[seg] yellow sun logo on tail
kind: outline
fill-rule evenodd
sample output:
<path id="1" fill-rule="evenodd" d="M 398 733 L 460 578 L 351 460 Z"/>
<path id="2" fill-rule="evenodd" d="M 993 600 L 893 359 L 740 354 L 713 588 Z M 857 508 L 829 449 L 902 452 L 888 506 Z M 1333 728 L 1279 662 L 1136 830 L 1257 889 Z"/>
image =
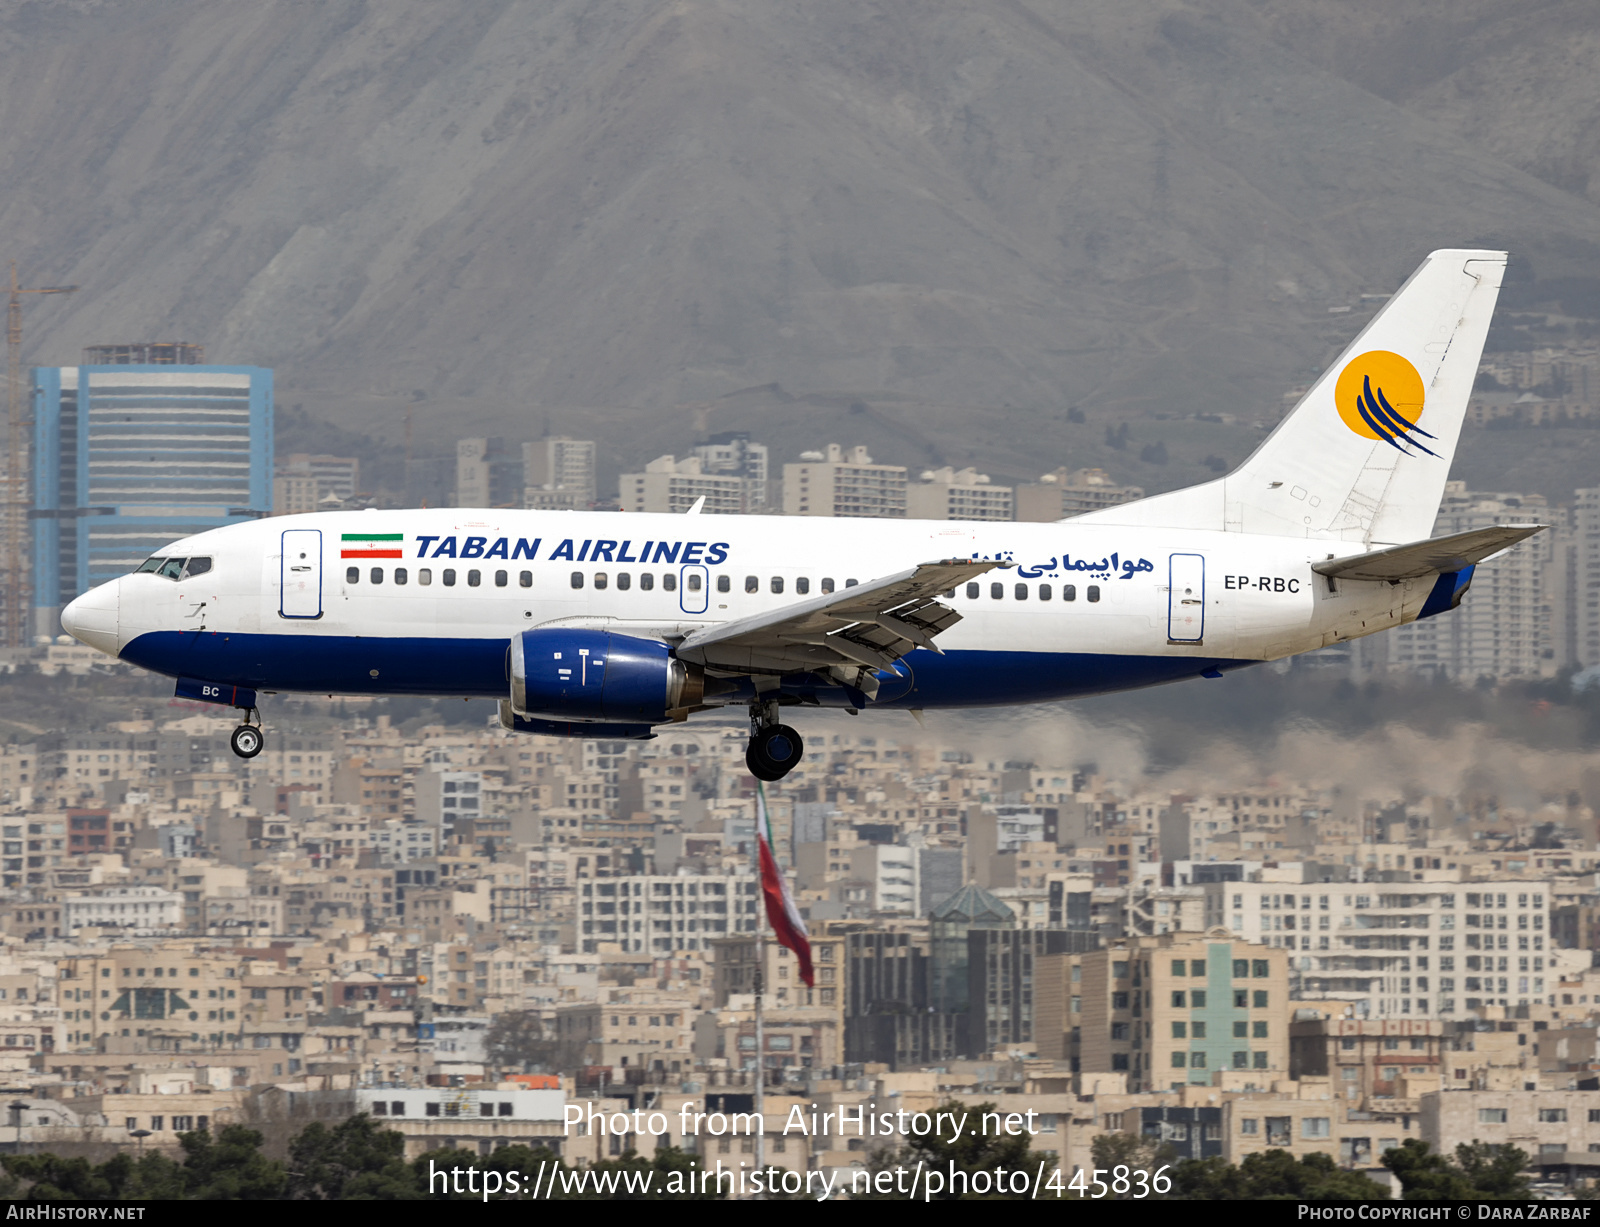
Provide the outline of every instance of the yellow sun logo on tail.
<path id="1" fill-rule="evenodd" d="M 1420 426 L 1425 397 L 1423 381 L 1417 369 L 1405 358 L 1390 351 L 1369 351 L 1352 360 L 1341 373 L 1336 383 L 1335 397 L 1338 413 L 1349 429 L 1362 437 L 1385 442 L 1408 456 L 1419 452 L 1438 457 L 1420 440 L 1436 438 Z"/>

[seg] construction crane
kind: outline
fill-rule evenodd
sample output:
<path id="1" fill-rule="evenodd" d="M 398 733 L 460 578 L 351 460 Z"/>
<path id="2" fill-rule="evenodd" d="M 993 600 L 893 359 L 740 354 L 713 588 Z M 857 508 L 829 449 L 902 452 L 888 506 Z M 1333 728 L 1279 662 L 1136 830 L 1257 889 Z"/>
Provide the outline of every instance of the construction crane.
<path id="1" fill-rule="evenodd" d="M 19 286 L 16 261 L 10 262 L 7 332 L 8 348 L 7 443 L 4 508 L 5 519 L 3 572 L 0 576 L 0 640 L 7 649 L 28 646 L 29 590 L 26 561 L 30 502 L 28 474 L 31 416 L 23 407 L 21 354 L 23 294 L 71 294 L 78 286 L 53 286 L 26 288 Z"/>

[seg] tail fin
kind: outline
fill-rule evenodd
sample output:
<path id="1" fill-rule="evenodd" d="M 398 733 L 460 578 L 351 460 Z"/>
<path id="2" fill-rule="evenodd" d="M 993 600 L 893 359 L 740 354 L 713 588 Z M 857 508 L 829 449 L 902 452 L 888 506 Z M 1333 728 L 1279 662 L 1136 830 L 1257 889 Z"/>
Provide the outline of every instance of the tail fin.
<path id="1" fill-rule="evenodd" d="M 1505 252 L 1466 250 L 1435 250 L 1255 452 L 1234 472 L 1213 482 L 1086 514 L 1080 520 L 1157 527 L 1195 527 L 1382 545 L 1418 541 L 1430 536 L 1443 493 L 1507 260 Z"/>

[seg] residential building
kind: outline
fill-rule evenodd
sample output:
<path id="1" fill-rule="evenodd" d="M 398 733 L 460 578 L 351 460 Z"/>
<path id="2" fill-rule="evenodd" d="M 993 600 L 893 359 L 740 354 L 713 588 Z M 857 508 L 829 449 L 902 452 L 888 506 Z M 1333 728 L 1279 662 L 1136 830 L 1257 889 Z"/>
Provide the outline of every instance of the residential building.
<path id="1" fill-rule="evenodd" d="M 524 485 L 522 457 L 506 445 L 501 437 L 459 439 L 457 443 L 456 457 L 455 506 L 474 508 L 513 507 L 521 505 Z"/>
<path id="2" fill-rule="evenodd" d="M 1104 470 L 1089 468 L 1070 471 L 1063 468 L 1042 476 L 1037 483 L 1020 486 L 1015 490 L 1016 520 L 1032 522 L 1052 522 L 1144 498 L 1143 487 L 1117 485 Z"/>
<path id="3" fill-rule="evenodd" d="M 744 480 L 745 510 L 751 514 L 768 510 L 770 502 L 768 447 L 764 444 L 752 442 L 748 432 L 733 431 L 711 434 L 705 443 L 694 446 L 694 455 L 700 461 L 703 473 L 738 477 Z"/>
<path id="4" fill-rule="evenodd" d="M 907 517 L 907 485 L 905 467 L 875 464 L 864 446 L 847 449 L 830 443 L 825 452 L 803 452 L 800 463 L 784 465 L 783 487 L 784 515 L 889 518 Z"/>
<path id="5" fill-rule="evenodd" d="M 949 465 L 940 469 L 924 471 L 919 481 L 908 485 L 906 492 L 906 516 L 911 519 L 1005 521 L 1014 519 L 1014 490 L 1010 487 L 990 484 L 989 476 L 969 467 L 958 471 Z"/>
<path id="6" fill-rule="evenodd" d="M 1569 603 L 1572 610 L 1572 662 L 1584 669 L 1600 666 L 1600 486 L 1576 490 L 1572 512 L 1572 547 Z"/>
<path id="7" fill-rule="evenodd" d="M 1545 882 L 1525 880 L 1489 882 L 1215 882 L 1205 884 L 1207 924 L 1224 925 L 1243 939 L 1295 952 L 1289 968 L 1295 997 L 1350 1002 L 1358 1018 L 1453 1017 L 1491 1005 L 1527 1005 L 1546 996 L 1554 982 L 1549 942 L 1551 897 Z"/>
<path id="8" fill-rule="evenodd" d="M 703 498 L 702 512 L 708 514 L 740 514 L 749 510 L 746 478 L 739 475 L 705 472 L 700 457 L 690 456 L 678 461 L 668 454 L 649 462 L 642 473 L 623 474 L 620 479 L 620 501 L 624 511 L 683 514 Z"/>
<path id="9" fill-rule="evenodd" d="M 551 495 L 570 499 L 570 506 L 581 511 L 589 507 L 596 501 L 596 444 L 590 440 L 576 440 L 559 436 L 522 444 L 524 499 L 524 507 L 545 506 Z"/>
<path id="10" fill-rule="evenodd" d="M 713 939 L 756 931 L 757 884 L 752 876 L 715 875 L 679 876 L 629 875 L 606 880 L 580 882 L 576 889 L 579 948 L 584 953 L 598 952 L 603 947 L 668 957 L 676 952 L 709 949 Z"/>
<path id="11" fill-rule="evenodd" d="M 1169 933 L 1160 936 L 1119 940 L 1106 948 L 1054 952 L 1038 961 L 1035 1031 L 1040 1054 L 1071 1060 L 1084 1072 L 1127 1073 L 1130 1089 L 1155 1090 L 1194 1084 L 1211 1085 L 1218 1071 L 1246 1071 L 1263 1084 L 1289 1072 L 1289 1006 L 1287 952 L 1212 934 Z"/>
<path id="12" fill-rule="evenodd" d="M 1389 669 L 1434 673 L 1469 685 L 1483 678 L 1535 678 L 1554 674 L 1562 662 L 1557 659 L 1557 641 L 1561 636 L 1560 563 L 1564 558 L 1558 530 L 1541 532 L 1474 570 L 1470 593 L 1456 609 L 1388 631 Z M 1469 492 L 1463 482 L 1449 482 L 1434 528 L 1434 536 L 1445 536 L 1501 524 L 1548 523 L 1551 515 L 1542 495 Z"/>

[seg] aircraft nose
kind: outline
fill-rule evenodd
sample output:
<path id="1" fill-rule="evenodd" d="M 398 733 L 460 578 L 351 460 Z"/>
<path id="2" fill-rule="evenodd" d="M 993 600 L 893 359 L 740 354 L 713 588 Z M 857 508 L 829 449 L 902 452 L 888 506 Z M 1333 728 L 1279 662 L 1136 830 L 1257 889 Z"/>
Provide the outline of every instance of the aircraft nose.
<path id="1" fill-rule="evenodd" d="M 112 656 L 117 656 L 119 649 L 119 612 L 120 580 L 114 580 L 90 590 L 73 600 L 62 612 L 61 619 L 63 628 L 82 643 Z"/>

